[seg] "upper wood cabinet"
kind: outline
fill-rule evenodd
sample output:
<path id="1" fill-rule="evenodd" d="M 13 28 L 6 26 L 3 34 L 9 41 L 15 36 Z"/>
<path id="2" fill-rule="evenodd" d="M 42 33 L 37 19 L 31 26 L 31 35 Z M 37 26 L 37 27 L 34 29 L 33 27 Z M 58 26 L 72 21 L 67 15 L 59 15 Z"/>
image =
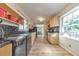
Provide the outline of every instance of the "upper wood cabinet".
<path id="1" fill-rule="evenodd" d="M 4 18 L 4 21 L 6 19 L 8 21 L 18 24 L 23 24 L 24 23 L 23 18 L 23 16 L 16 10 L 9 5 L 8 4 L 0 3 L 0 18 Z"/>
<path id="2" fill-rule="evenodd" d="M 57 16 L 55 16 L 51 18 L 49 22 L 50 26 L 50 27 L 59 26 L 59 17 Z"/>
<path id="3" fill-rule="evenodd" d="M 19 19 L 18 21 L 17 19 L 18 24 L 24 24 L 24 20 L 23 19 Z"/>

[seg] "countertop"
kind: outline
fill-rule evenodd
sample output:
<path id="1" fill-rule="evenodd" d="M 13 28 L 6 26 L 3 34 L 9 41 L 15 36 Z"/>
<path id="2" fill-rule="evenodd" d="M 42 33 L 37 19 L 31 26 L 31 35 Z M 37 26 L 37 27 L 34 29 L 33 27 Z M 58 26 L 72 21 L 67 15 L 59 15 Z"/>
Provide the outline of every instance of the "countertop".
<path id="1" fill-rule="evenodd" d="M 22 39 L 29 35 L 30 34 L 13 34 L 15 35 L 11 35 L 6 39 L 8 40 L 17 41 Z"/>

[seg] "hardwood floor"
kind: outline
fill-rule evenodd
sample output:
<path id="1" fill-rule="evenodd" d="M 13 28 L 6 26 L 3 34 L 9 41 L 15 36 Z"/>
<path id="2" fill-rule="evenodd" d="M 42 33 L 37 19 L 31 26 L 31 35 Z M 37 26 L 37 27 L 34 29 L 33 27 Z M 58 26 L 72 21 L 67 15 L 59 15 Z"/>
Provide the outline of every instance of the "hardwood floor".
<path id="1" fill-rule="evenodd" d="M 71 54 L 64 49 L 59 46 L 60 45 L 52 45 L 48 43 L 45 39 L 46 38 L 38 38 L 35 43 L 31 49 L 31 50 L 28 56 L 73 56 Z"/>

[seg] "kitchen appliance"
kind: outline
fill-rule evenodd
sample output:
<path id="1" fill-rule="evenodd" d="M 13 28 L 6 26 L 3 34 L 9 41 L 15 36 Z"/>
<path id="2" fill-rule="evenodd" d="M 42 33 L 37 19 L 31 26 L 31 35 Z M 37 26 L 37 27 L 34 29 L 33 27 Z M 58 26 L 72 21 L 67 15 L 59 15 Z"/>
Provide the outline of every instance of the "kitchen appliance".
<path id="1" fill-rule="evenodd" d="M 26 52 L 27 57 L 28 56 L 31 49 L 31 35 L 30 33 L 27 37 L 26 46 L 27 44 Z"/>
<path id="2" fill-rule="evenodd" d="M 9 35 L 8 40 L 11 40 L 12 42 L 12 55 L 15 56 L 26 56 L 26 39 L 27 35 L 21 34 L 11 34 L 13 35 Z"/>
<path id="3" fill-rule="evenodd" d="M 12 51 L 13 56 L 26 56 L 26 42 L 25 38 L 20 39 L 22 40 L 14 41 L 12 42 L 13 52 Z"/>

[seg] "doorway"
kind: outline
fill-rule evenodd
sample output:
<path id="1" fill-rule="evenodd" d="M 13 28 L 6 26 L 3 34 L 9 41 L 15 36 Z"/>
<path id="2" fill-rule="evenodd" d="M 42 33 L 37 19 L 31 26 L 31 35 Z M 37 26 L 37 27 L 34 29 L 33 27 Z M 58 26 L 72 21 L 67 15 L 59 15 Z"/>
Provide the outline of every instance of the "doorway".
<path id="1" fill-rule="evenodd" d="M 44 37 L 45 36 L 44 25 L 40 24 L 41 25 L 36 25 L 37 29 L 37 38 L 40 37 Z"/>

